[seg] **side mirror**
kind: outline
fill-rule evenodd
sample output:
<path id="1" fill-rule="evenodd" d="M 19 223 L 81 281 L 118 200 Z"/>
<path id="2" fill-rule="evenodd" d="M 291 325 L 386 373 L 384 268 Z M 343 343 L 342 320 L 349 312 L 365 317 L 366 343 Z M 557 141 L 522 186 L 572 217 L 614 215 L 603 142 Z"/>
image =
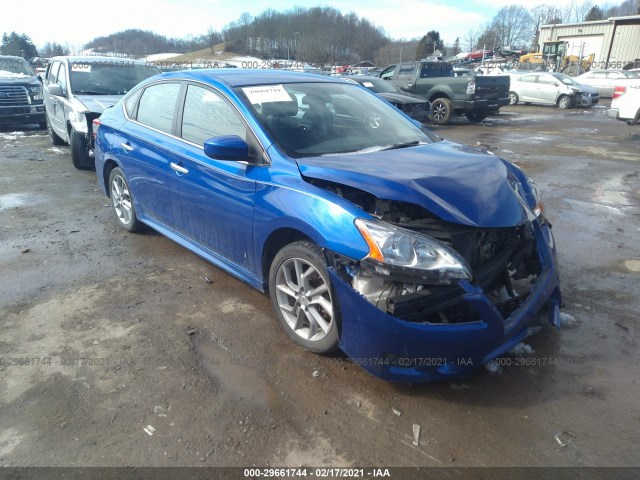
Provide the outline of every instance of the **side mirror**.
<path id="1" fill-rule="evenodd" d="M 249 158 L 249 148 L 247 143 L 238 136 L 234 135 L 227 136 L 219 136 L 209 139 L 204 142 L 204 151 L 207 156 L 214 159 L 230 161 L 247 161 Z"/>
<path id="2" fill-rule="evenodd" d="M 64 96 L 62 89 L 62 87 L 58 84 L 51 84 L 49 85 L 48 86 L 48 90 L 51 95 L 56 96 Z"/>

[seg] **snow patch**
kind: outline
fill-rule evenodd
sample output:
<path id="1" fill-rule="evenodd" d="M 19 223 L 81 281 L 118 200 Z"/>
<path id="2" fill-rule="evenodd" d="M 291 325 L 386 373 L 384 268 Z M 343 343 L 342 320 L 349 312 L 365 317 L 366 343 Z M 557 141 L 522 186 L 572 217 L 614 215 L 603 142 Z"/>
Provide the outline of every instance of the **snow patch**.
<path id="1" fill-rule="evenodd" d="M 489 371 L 492 374 L 501 375 L 503 371 L 502 366 L 497 363 L 495 359 L 491 361 L 484 364 L 485 369 Z"/>
<path id="2" fill-rule="evenodd" d="M 563 312 L 560 313 L 560 318 L 561 326 L 564 327 L 573 327 L 578 325 L 579 323 L 577 319 L 571 315 L 567 313 Z"/>
<path id="3" fill-rule="evenodd" d="M 522 342 L 518 344 L 512 349 L 508 352 L 520 356 L 524 354 L 531 354 L 535 353 L 535 352 L 531 346 Z"/>

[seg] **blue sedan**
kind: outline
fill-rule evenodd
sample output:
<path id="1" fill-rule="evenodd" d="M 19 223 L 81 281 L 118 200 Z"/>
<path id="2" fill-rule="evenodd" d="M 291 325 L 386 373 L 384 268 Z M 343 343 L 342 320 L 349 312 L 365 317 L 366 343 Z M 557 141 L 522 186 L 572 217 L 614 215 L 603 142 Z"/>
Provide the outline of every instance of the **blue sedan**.
<path id="1" fill-rule="evenodd" d="M 381 378 L 412 383 L 463 376 L 511 349 L 524 338 L 541 310 L 548 309 L 549 321 L 558 326 L 561 300 L 553 236 L 535 185 L 518 167 L 491 154 L 440 139 L 368 90 L 340 79 L 293 72 L 223 69 L 165 73 L 144 81 L 95 121 L 96 167 L 99 187 L 110 197 L 118 223 L 130 232 L 149 226 L 269 296 L 284 332 L 301 347 L 320 354 L 340 349 L 369 372 Z"/>

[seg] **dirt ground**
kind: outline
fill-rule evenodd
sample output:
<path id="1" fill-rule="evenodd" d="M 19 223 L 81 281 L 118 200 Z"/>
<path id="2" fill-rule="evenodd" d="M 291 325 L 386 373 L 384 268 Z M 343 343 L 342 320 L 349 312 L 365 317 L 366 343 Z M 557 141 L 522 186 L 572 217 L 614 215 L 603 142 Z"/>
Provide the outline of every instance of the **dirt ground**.
<path id="1" fill-rule="evenodd" d="M 68 147 L 53 147 L 42 130 L 0 128 L 0 466 L 437 466 L 639 466 L 640 424 L 639 327 L 640 291 L 640 129 L 606 118 L 604 107 L 566 111 L 525 105 L 504 108 L 502 113 L 474 126 L 463 119 L 436 131 L 445 138 L 485 148 L 518 164 L 538 182 L 557 241 L 565 302 L 562 330 L 543 323 L 541 330 L 527 339 L 525 348 L 502 359 L 498 371 L 483 368 L 465 380 L 422 385 L 391 384 L 372 377 L 342 356 L 322 357 L 296 348 L 278 327 L 268 298 L 156 233 L 129 234 L 118 227 L 106 198 L 97 190 L 95 172 L 74 170 Z M 413 445 L 413 424 L 420 425 L 420 446 Z"/>

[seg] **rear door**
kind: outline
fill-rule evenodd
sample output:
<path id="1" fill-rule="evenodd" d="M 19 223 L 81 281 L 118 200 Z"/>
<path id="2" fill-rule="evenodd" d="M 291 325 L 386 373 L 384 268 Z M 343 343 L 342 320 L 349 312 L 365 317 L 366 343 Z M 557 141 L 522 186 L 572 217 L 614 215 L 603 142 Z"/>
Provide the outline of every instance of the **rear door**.
<path id="1" fill-rule="evenodd" d="M 538 75 L 534 74 L 527 74 L 521 76 L 515 83 L 514 88 L 520 99 L 520 101 L 527 102 L 531 102 L 536 101 L 537 96 L 536 87 L 536 80 Z"/>
<path id="2" fill-rule="evenodd" d="M 174 228 L 174 199 L 177 194 L 173 180 L 175 173 L 170 166 L 172 162 L 180 162 L 180 156 L 175 153 L 174 145 L 176 141 L 173 133 L 175 128 L 177 107 L 182 84 L 178 82 L 159 82 L 146 87 L 142 92 L 138 103 L 127 112 L 130 119 L 121 131 L 117 142 L 120 149 L 119 155 L 138 209 L 145 215 L 168 228 Z"/>

